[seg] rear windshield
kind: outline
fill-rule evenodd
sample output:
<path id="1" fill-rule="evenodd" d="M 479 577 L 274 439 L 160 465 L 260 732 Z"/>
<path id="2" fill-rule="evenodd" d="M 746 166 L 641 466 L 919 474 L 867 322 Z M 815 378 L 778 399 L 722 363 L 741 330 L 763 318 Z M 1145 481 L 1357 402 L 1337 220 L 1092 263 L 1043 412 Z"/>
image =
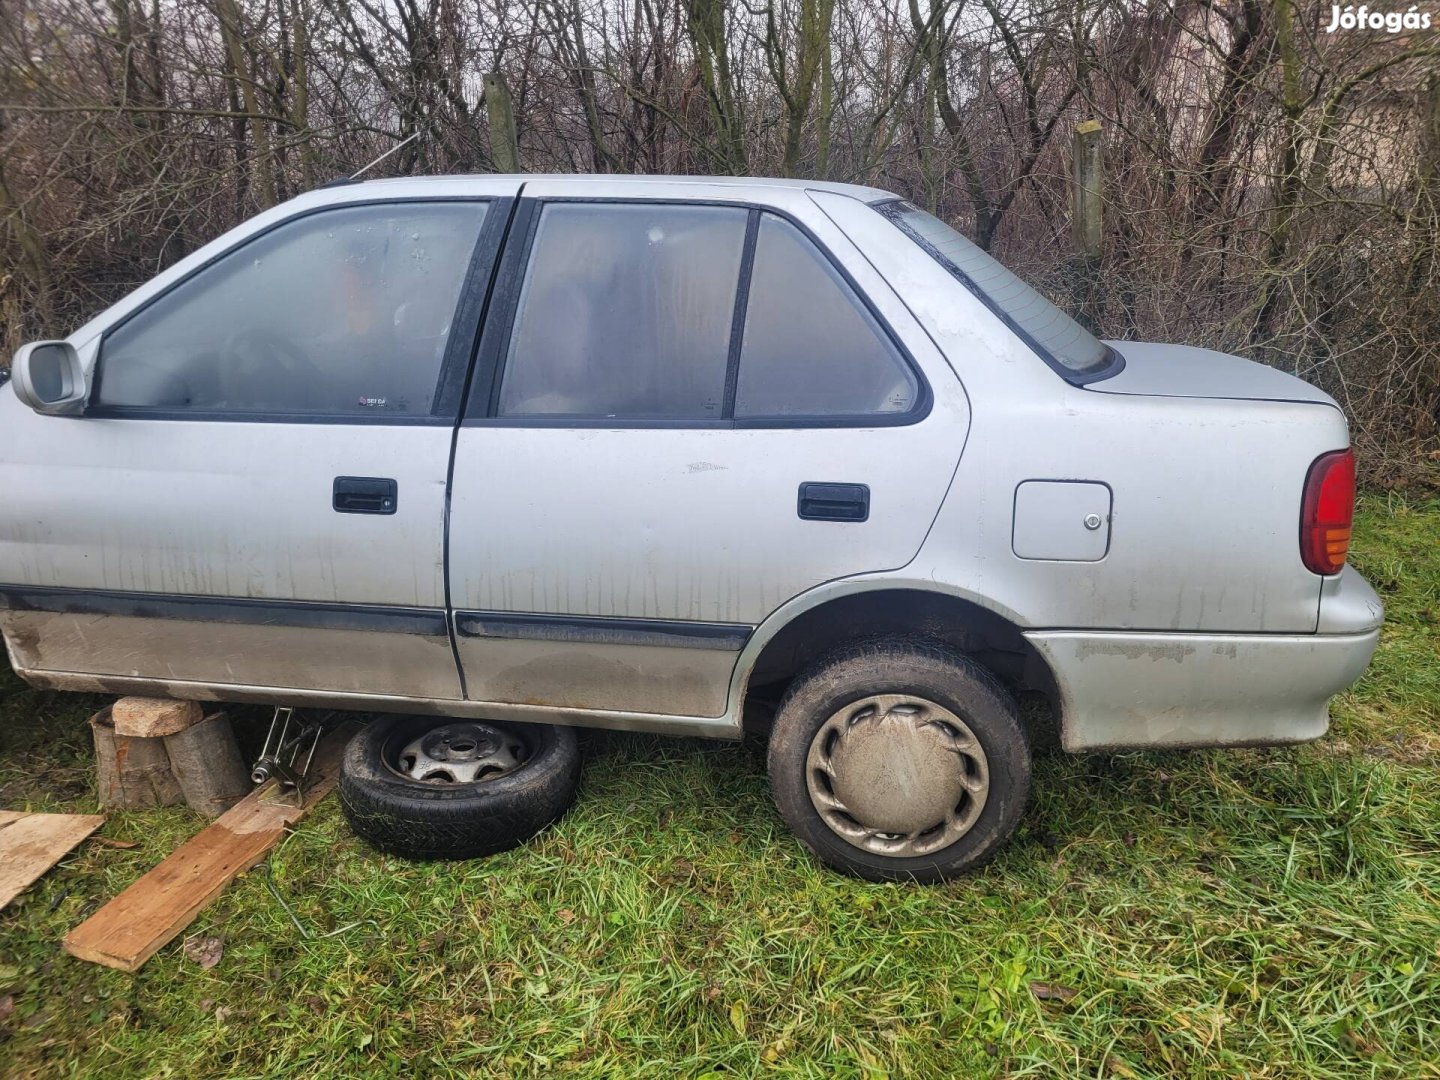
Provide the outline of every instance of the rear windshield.
<path id="1" fill-rule="evenodd" d="M 987 253 L 945 223 L 908 202 L 896 201 L 879 204 L 874 208 L 885 216 L 1007 323 L 1050 364 L 1072 381 L 1086 382 L 1115 373 L 1122 365 L 1119 355 Z"/>

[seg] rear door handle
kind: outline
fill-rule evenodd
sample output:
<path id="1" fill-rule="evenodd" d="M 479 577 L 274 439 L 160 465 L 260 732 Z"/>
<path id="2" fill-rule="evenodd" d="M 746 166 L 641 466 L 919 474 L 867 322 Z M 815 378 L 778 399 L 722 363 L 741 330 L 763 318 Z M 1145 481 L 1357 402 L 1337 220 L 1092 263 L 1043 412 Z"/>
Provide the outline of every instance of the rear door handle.
<path id="1" fill-rule="evenodd" d="M 799 485 L 797 513 L 800 518 L 806 520 L 849 522 L 863 522 L 868 519 L 870 492 L 867 485 L 838 483 L 806 482 Z"/>
<path id="2" fill-rule="evenodd" d="M 398 503 L 398 492 L 397 483 L 394 479 L 369 477 L 342 477 L 334 478 L 332 493 L 332 506 L 335 511 L 343 513 L 376 514 L 389 515 L 395 513 Z"/>

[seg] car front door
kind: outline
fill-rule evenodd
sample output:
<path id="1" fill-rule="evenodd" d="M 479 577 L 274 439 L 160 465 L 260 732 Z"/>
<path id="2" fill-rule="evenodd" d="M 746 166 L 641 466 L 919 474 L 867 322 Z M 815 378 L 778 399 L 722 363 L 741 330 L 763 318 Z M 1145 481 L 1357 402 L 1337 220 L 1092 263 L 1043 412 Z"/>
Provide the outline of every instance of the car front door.
<path id="1" fill-rule="evenodd" d="M 969 412 L 957 381 L 901 303 L 801 189 L 772 189 L 766 206 L 751 205 L 744 187 L 547 181 L 527 183 L 502 264 L 467 410 L 457 439 L 450 534 L 451 581 L 457 647 L 471 700 L 613 714 L 582 717 L 591 722 L 664 728 L 659 716 L 723 718 L 735 658 L 755 626 L 785 601 L 829 579 L 902 566 L 914 557 L 938 509 L 964 444 Z"/>
<path id="2" fill-rule="evenodd" d="M 122 304 L 77 346 L 94 365 L 84 416 L 55 418 L 17 409 L 0 458 L 0 618 L 16 665 L 35 681 L 61 686 L 247 700 L 330 700 L 350 705 L 412 698 L 459 699 L 462 693 L 445 618 L 444 531 L 447 474 L 453 434 L 486 288 L 518 183 L 480 180 L 435 198 L 366 198 L 360 186 L 283 209 L 230 246 L 178 268 L 173 281 Z"/>

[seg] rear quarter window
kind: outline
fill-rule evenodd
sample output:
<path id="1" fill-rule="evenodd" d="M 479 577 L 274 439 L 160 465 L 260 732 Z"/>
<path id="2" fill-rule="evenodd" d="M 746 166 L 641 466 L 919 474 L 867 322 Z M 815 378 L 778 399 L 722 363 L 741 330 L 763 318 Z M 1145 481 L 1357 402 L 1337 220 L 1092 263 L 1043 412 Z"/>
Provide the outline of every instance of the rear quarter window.
<path id="1" fill-rule="evenodd" d="M 913 410 L 920 396 L 919 382 L 881 329 L 830 262 L 794 225 L 768 212 L 760 217 L 744 327 L 735 406 L 736 418 L 819 416 L 903 415 Z"/>

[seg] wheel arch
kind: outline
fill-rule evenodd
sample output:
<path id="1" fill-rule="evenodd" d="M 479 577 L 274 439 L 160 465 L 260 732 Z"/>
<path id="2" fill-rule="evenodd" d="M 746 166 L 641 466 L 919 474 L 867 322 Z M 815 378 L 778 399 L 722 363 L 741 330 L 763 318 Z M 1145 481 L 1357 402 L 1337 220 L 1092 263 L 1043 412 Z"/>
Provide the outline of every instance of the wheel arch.
<path id="1" fill-rule="evenodd" d="M 988 602 L 985 598 L 916 582 L 876 579 L 839 582 L 800 595 L 773 613 L 754 632 L 738 660 L 731 685 L 731 712 L 735 722 L 755 731 L 767 729 L 771 706 L 794 675 L 817 658 L 849 642 L 881 635 L 908 635 L 941 641 L 974 658 L 1011 688 L 1039 692 L 1058 708 L 1058 687 L 1049 663 L 1023 634 L 1016 613 Z"/>

